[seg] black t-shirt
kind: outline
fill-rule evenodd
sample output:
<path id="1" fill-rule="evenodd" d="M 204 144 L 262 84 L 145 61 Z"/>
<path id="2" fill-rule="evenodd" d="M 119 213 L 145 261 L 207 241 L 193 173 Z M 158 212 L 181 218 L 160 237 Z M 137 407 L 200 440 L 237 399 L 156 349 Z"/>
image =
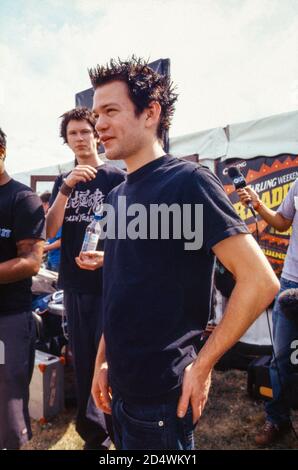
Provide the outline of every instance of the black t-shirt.
<path id="1" fill-rule="evenodd" d="M 0 186 L 0 263 L 17 257 L 17 242 L 27 239 L 44 239 L 44 212 L 40 198 L 28 187 L 21 183 L 12 179 L 7 183 Z M 31 309 L 31 277 L 23 280 L 7 284 L 0 284 L 0 314 L 21 311 L 27 311 Z"/>
<path id="2" fill-rule="evenodd" d="M 86 183 L 82 182 L 77 184 L 68 200 L 62 227 L 61 244 L 61 257 L 58 282 L 61 289 L 65 289 L 83 293 L 101 293 L 102 285 L 102 269 L 91 271 L 80 269 L 76 264 L 75 259 L 80 253 L 85 232 L 87 225 L 93 220 L 97 205 L 102 201 L 104 202 L 106 196 L 112 189 L 120 184 L 125 178 L 125 172 L 109 164 L 105 163 L 99 167 L 96 177 L 93 180 Z M 50 204 L 54 201 L 62 183 L 67 174 L 57 176 L 52 193 Z"/>
<path id="3" fill-rule="evenodd" d="M 214 256 L 211 248 L 220 241 L 235 234 L 248 233 L 246 226 L 235 212 L 218 179 L 209 169 L 165 155 L 127 176 L 127 180 L 112 191 L 106 201 L 114 207 L 117 219 L 123 217 L 118 208 L 119 196 L 125 196 L 126 208 L 135 203 L 144 205 L 147 210 L 149 227 L 151 218 L 149 204 L 165 204 L 169 206 L 176 203 L 182 208 L 182 204 L 189 205 L 194 216 L 196 204 L 203 204 L 203 228 L 203 243 L 201 249 L 185 250 L 185 238 L 177 239 L 131 239 L 117 236 L 118 225 L 116 223 L 116 240 L 105 239 L 104 288 L 104 331 L 111 384 L 127 401 L 140 402 L 154 401 L 179 390 L 184 369 L 197 355 L 196 345 L 209 317 L 214 266 Z M 134 219 L 127 217 L 128 224 Z"/>

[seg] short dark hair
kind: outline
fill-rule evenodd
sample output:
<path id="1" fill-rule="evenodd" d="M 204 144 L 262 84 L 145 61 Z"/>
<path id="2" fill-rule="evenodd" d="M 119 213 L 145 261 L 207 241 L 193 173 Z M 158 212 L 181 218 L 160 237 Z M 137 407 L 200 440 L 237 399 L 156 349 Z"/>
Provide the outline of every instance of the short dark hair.
<path id="1" fill-rule="evenodd" d="M 0 127 L 0 146 L 4 149 L 6 149 L 6 135 L 2 129 Z"/>
<path id="2" fill-rule="evenodd" d="M 97 65 L 96 67 L 88 70 L 91 82 L 94 89 L 100 86 L 113 81 L 122 81 L 127 84 L 129 96 L 135 107 L 136 116 L 140 115 L 149 105 L 151 101 L 155 101 L 159 103 L 161 107 L 161 115 L 159 124 L 157 130 L 157 135 L 159 139 L 163 139 L 165 131 L 169 129 L 175 108 L 174 104 L 178 96 L 174 91 L 173 85 L 168 76 L 162 75 L 154 71 L 149 67 L 148 62 L 143 59 L 132 56 L 130 60 L 124 61 L 111 59 L 109 63 L 104 66 Z"/>
<path id="3" fill-rule="evenodd" d="M 95 125 L 96 121 L 91 111 L 86 107 L 78 107 L 66 112 L 59 117 L 62 118 L 60 125 L 60 137 L 63 137 L 64 143 L 68 143 L 67 138 L 67 127 L 70 121 L 73 120 L 79 121 L 86 120 L 90 125 L 93 129 L 94 133 L 94 136 L 98 136 L 95 129 Z"/>
<path id="4" fill-rule="evenodd" d="M 46 191 L 44 192 L 40 195 L 41 202 L 42 201 L 44 203 L 48 203 L 50 201 L 51 193 L 52 192 Z"/>

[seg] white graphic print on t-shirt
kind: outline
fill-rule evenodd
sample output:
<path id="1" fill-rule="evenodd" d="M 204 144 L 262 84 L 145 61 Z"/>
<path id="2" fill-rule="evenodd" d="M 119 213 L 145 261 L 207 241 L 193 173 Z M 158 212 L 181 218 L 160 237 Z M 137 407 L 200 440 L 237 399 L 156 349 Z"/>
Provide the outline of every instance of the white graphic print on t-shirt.
<path id="1" fill-rule="evenodd" d="M 103 204 L 104 194 L 97 188 L 93 193 L 89 189 L 84 191 L 75 191 L 69 199 L 66 206 L 67 214 L 64 221 L 68 222 L 91 221 L 93 218 L 95 213 L 98 213 Z"/>

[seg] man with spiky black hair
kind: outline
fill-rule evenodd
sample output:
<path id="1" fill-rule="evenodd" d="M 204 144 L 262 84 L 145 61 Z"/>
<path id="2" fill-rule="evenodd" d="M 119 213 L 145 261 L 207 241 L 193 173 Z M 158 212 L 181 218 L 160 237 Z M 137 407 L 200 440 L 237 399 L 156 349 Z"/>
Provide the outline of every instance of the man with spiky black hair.
<path id="1" fill-rule="evenodd" d="M 126 61 L 111 61 L 106 67 L 98 66 L 89 72 L 94 91 L 93 112 L 96 119 L 96 128 L 108 159 L 124 159 L 128 172 L 127 179 L 111 192 L 106 201 L 113 210 L 117 221 L 116 236 L 109 236 L 109 223 L 105 243 L 104 282 L 104 327 L 97 357 L 92 390 L 98 407 L 112 414 L 117 449 L 193 449 L 193 429 L 201 414 L 208 396 L 212 368 L 218 360 L 243 334 L 248 327 L 272 300 L 280 286 L 268 262 L 244 224 L 236 214 L 219 181 L 207 168 L 183 161 L 165 154 L 161 142 L 163 132 L 169 128 L 177 97 L 169 79 L 153 71 L 144 60 L 133 57 Z M 197 344 L 208 320 L 215 255 L 234 274 L 236 284 L 222 320 L 198 355 Z M 168 223 L 168 236 L 164 237 L 155 232 L 151 217 L 155 206 L 162 208 L 191 209 L 191 225 L 183 227 L 178 238 L 175 224 Z M 187 231 L 196 220 L 198 206 L 203 207 L 203 220 L 198 229 L 202 234 L 202 246 L 189 247 Z M 138 222 L 143 227 L 137 233 L 136 223 L 133 237 L 125 236 L 132 228 L 130 221 L 137 208 L 142 208 Z M 161 214 L 161 231 L 166 222 Z M 123 200 L 127 208 L 126 215 L 123 210 Z"/>
<path id="2" fill-rule="evenodd" d="M 29 386 L 34 364 L 35 340 L 35 329 L 31 309 L 31 277 L 38 272 L 42 260 L 44 233 L 44 213 L 40 198 L 29 188 L 11 178 L 6 171 L 4 162 L 6 157 L 6 136 L 0 128 L 0 336 L 1 350 L 4 354 L 0 359 L 0 449 L 18 449 L 32 436 L 28 409 L 29 393 Z"/>
<path id="3" fill-rule="evenodd" d="M 95 89 L 100 86 L 113 81 L 121 81 L 127 84 L 127 92 L 134 106 L 134 112 L 137 117 L 141 115 L 145 108 L 147 108 L 151 102 L 158 101 L 160 108 L 160 114 L 156 132 L 157 138 L 161 144 L 164 137 L 164 133 L 170 128 L 171 120 L 174 114 L 176 101 L 178 96 L 175 91 L 169 76 L 165 75 L 161 75 L 153 71 L 146 62 L 139 58 L 133 57 L 131 61 L 118 62 L 111 60 L 109 67 L 97 66 L 97 68 L 89 70 L 89 73 L 92 84 Z"/>

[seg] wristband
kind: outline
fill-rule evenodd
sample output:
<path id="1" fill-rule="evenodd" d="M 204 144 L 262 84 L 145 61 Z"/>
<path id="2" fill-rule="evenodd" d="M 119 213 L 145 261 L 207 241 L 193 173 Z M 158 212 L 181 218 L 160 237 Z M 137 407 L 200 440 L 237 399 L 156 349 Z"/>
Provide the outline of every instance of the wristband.
<path id="1" fill-rule="evenodd" d="M 71 195 L 73 188 L 67 185 L 65 181 L 63 181 L 63 184 L 61 186 L 59 190 L 61 193 L 62 194 L 68 197 Z"/>
<path id="2" fill-rule="evenodd" d="M 258 211 L 262 204 L 260 198 L 253 207 L 254 207 L 254 209 Z"/>

